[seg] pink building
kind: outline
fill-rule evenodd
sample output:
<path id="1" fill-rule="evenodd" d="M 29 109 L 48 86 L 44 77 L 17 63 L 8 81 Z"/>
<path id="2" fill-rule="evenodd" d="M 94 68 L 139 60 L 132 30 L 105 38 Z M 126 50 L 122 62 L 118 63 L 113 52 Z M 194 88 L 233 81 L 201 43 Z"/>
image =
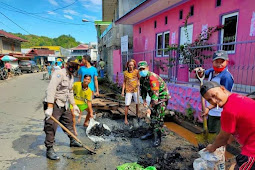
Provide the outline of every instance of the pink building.
<path id="1" fill-rule="evenodd" d="M 179 68 L 173 67 L 169 70 L 169 52 L 164 49 L 174 44 L 181 45 L 188 43 L 194 42 L 202 31 L 205 31 L 209 28 L 224 25 L 224 29 L 213 33 L 207 43 L 218 44 L 211 47 L 212 52 L 206 55 L 212 55 L 213 51 L 220 49 L 228 50 L 230 61 L 230 70 L 234 76 L 235 84 L 246 85 L 255 85 L 255 79 L 252 79 L 253 69 L 255 61 L 255 0 L 173 0 L 169 1 L 163 0 L 145 0 L 145 1 L 116 21 L 115 24 L 126 24 L 133 25 L 133 52 L 132 56 L 138 61 L 143 60 L 147 60 L 154 71 L 164 77 L 173 76 L 173 73 L 178 76 L 174 79 L 188 81 L 187 67 L 184 65 L 174 65 Z M 204 67 L 211 67 L 211 61 L 208 59 L 203 61 Z M 184 22 L 190 12 L 190 16 L 187 22 L 187 29 Z M 229 45 L 219 45 L 223 43 L 233 43 Z M 176 56 L 176 54 L 170 52 L 170 55 Z M 179 64 L 183 62 L 179 59 Z"/>
<path id="2" fill-rule="evenodd" d="M 235 79 L 234 91 L 243 92 L 248 93 L 255 90 L 255 81 L 253 74 L 255 67 L 255 0 L 146 0 L 138 6 L 114 22 L 117 24 L 124 24 L 133 25 L 133 53 L 129 55 L 137 61 L 146 60 L 149 64 L 151 70 L 168 80 L 168 87 L 172 97 L 169 101 L 168 108 L 178 111 L 185 114 L 190 107 L 194 109 L 193 115 L 196 120 L 201 121 L 201 103 L 199 89 L 192 87 L 179 85 L 178 82 L 191 83 L 193 75 L 189 71 L 193 68 L 201 65 L 206 68 L 212 67 L 212 63 L 211 58 L 214 51 L 221 49 L 228 51 L 230 60 L 229 69 Z M 224 24 L 224 29 L 214 32 L 209 39 L 207 34 L 201 36 L 207 44 L 207 46 L 193 47 L 193 53 L 189 56 L 203 56 L 207 58 L 202 61 L 197 60 L 190 62 L 183 59 L 183 54 L 172 47 L 172 51 L 165 51 L 166 48 L 175 46 L 179 47 L 183 45 L 196 42 L 200 33 L 207 33 L 210 28 L 220 27 Z M 191 16 L 186 20 L 187 15 Z M 187 21 L 186 28 L 184 22 Z M 116 58 L 120 56 L 115 55 Z"/>

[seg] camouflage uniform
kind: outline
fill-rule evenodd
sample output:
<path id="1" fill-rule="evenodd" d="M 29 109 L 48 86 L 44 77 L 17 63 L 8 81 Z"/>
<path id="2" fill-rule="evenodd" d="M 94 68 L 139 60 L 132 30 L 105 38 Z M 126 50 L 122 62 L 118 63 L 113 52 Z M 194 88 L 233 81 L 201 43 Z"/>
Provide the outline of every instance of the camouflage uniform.
<path id="1" fill-rule="evenodd" d="M 140 90 L 143 100 L 145 100 L 148 93 L 151 98 L 152 109 L 151 118 L 151 122 L 150 127 L 156 131 L 162 130 L 162 129 L 164 122 L 163 120 L 165 115 L 165 111 L 168 103 L 168 99 L 170 98 L 167 86 L 163 79 L 156 74 L 152 72 L 149 71 L 147 76 L 145 77 L 141 77 L 140 80 L 140 86 L 141 90 Z"/>

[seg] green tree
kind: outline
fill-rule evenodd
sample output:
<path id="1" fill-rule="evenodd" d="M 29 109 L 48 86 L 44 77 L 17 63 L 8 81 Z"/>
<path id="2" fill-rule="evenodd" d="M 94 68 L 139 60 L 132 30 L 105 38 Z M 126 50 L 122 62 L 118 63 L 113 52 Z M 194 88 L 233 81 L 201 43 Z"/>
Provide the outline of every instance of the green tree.
<path id="1" fill-rule="evenodd" d="M 77 46 L 81 43 L 77 41 L 76 40 L 76 39 L 70 35 L 62 35 L 56 38 L 50 38 L 45 36 L 29 35 L 24 35 L 20 33 L 11 33 L 23 39 L 28 40 L 28 42 L 23 42 L 21 45 L 22 48 L 29 48 L 33 46 L 60 46 L 64 48 L 72 48 Z"/>

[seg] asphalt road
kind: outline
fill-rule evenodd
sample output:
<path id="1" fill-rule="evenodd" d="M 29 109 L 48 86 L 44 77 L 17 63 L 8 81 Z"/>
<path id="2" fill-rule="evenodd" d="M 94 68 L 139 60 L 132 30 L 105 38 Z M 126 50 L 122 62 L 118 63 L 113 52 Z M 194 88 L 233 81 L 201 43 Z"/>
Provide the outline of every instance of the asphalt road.
<path id="1" fill-rule="evenodd" d="M 32 153 L 28 151 L 31 144 L 34 142 L 38 135 L 43 135 L 43 121 L 44 115 L 42 109 L 42 101 L 45 95 L 45 91 L 48 83 L 48 81 L 41 80 L 43 73 L 34 73 L 32 74 L 26 74 L 7 80 L 0 80 L 0 148 L 0 169 L 7 169 L 16 163 L 16 161 L 22 158 L 26 158 L 36 156 Z M 43 149 L 43 145 L 39 146 Z"/>
<path id="2" fill-rule="evenodd" d="M 96 120 L 107 125 L 112 129 L 119 129 L 121 133 L 117 136 L 111 135 L 107 141 L 94 143 L 86 136 L 84 127 L 82 126 L 83 120 L 77 126 L 78 136 L 81 141 L 88 146 L 96 149 L 97 154 L 91 155 L 83 148 L 69 148 L 69 138 L 62 132 L 61 128 L 57 128 L 56 138 L 56 142 L 54 146 L 55 150 L 60 157 L 60 161 L 54 161 L 50 160 L 45 157 L 46 151 L 44 144 L 45 135 L 43 129 L 43 124 L 44 114 L 42 108 L 42 102 L 45 96 L 45 91 L 49 82 L 46 80 L 42 80 L 43 73 L 34 73 L 32 74 L 27 74 L 5 81 L 0 81 L 0 169 L 23 170 L 67 169 L 84 170 L 82 169 L 95 170 L 100 169 L 110 170 L 114 169 L 118 166 L 128 162 L 137 162 L 140 157 L 147 155 L 148 159 L 151 157 L 157 159 L 158 153 L 168 152 L 181 147 L 183 157 L 187 157 L 187 164 L 182 162 L 182 166 L 186 167 L 192 165 L 196 151 L 193 146 L 175 134 L 171 132 L 163 138 L 161 147 L 155 148 L 151 147 L 152 140 L 142 141 L 138 138 L 130 138 L 123 132 L 132 131 L 131 126 L 124 126 L 123 119 L 115 120 L 102 117 Z"/>

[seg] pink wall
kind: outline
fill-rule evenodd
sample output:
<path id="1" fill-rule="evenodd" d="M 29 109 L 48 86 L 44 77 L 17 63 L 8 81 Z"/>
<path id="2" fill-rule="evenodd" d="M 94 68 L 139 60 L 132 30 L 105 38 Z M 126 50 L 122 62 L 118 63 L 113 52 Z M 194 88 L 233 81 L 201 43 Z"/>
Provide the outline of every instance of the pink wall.
<path id="1" fill-rule="evenodd" d="M 187 114 L 186 110 L 188 107 L 188 106 L 192 108 L 194 110 L 193 115 L 194 119 L 199 122 L 202 122 L 201 113 L 201 98 L 200 93 L 198 89 L 193 87 L 188 87 L 180 85 L 169 83 L 167 84 L 169 92 L 171 96 L 171 97 L 169 100 L 167 108 L 171 110 L 177 111 L 185 115 Z M 115 75 L 113 77 L 113 82 L 117 83 L 120 87 L 122 86 L 124 78 L 123 73 L 119 73 L 121 74 Z"/>
<path id="2" fill-rule="evenodd" d="M 121 71 L 121 54 L 120 50 L 113 50 L 113 61 L 114 65 L 113 70 L 113 74 L 116 75 L 118 71 L 119 74 Z"/>
<path id="3" fill-rule="evenodd" d="M 179 44 L 179 28 L 184 25 L 184 18 L 188 15 L 190 6 L 194 5 L 194 16 L 191 16 L 188 21 L 188 24 L 193 24 L 193 42 L 199 33 L 201 33 L 202 25 L 208 24 L 208 27 L 212 26 L 216 26 L 221 24 L 221 15 L 239 11 L 237 41 L 239 41 L 249 37 L 250 26 L 252 14 L 253 11 L 255 11 L 255 0 L 232 0 L 230 1 L 222 0 L 222 3 L 220 7 L 215 7 L 216 0 L 209 0 L 205 1 L 201 0 L 192 0 L 180 6 L 170 10 L 141 23 L 134 25 L 133 30 L 134 52 L 138 52 L 155 49 L 155 44 L 156 34 L 161 32 L 170 31 L 170 43 L 171 41 L 171 36 L 173 32 L 176 32 L 176 38 L 175 42 Z M 218 42 L 218 37 L 217 32 L 210 40 L 214 42 Z M 179 10 L 183 10 L 183 19 L 179 20 Z M 168 16 L 168 23 L 166 26 L 164 22 L 166 16 Z M 154 29 L 154 23 L 155 19 L 157 22 L 157 28 Z M 147 49 L 145 49 L 145 42 L 147 38 Z M 142 30 L 140 35 L 139 33 L 139 26 Z"/>
<path id="4" fill-rule="evenodd" d="M 237 37 L 237 41 L 254 40 L 255 37 L 249 37 L 252 14 L 255 9 L 255 0 L 222 0 L 222 3 L 220 7 L 216 7 L 216 0 L 191 0 L 184 4 L 137 24 L 133 26 L 133 48 L 134 52 L 139 52 L 150 51 L 155 50 L 156 46 L 156 34 L 163 32 L 170 31 L 170 40 L 169 44 L 171 44 L 172 33 L 175 32 L 175 43 L 179 44 L 180 27 L 184 26 L 184 21 L 190 10 L 190 6 L 194 5 L 194 15 L 189 18 L 188 24 L 193 24 L 193 42 L 201 32 L 202 28 L 202 25 L 208 24 L 208 27 L 213 26 L 221 25 L 221 21 L 222 15 L 229 14 L 235 12 L 239 12 L 238 19 Z M 249 65 L 255 62 L 255 50 L 250 46 L 255 44 L 251 44 L 249 45 L 241 45 L 237 46 L 235 53 L 229 55 L 230 60 L 237 66 Z M 247 82 L 247 76 L 251 76 L 252 71 L 247 72 L 247 74 L 240 73 L 239 70 L 232 69 L 232 71 L 237 83 L 248 84 L 255 84 L 255 79 L 253 83 L 251 79 Z M 219 37 L 221 33 L 217 32 L 213 34 L 209 42 L 215 43 L 219 43 Z M 179 21 L 179 11 L 183 9 L 183 19 Z M 165 59 L 165 57 L 157 57 L 155 60 L 161 61 Z M 168 18 L 168 23 L 169 24 L 165 25 L 165 16 L 169 17 Z M 157 22 L 157 28 L 154 28 L 154 23 L 155 19 Z M 140 60 L 144 57 L 138 57 L 134 56 L 136 60 Z M 141 32 L 139 35 L 139 27 L 141 27 Z M 167 73 L 159 73 L 162 74 L 168 74 Z M 206 63 L 211 63 L 210 61 Z"/>

